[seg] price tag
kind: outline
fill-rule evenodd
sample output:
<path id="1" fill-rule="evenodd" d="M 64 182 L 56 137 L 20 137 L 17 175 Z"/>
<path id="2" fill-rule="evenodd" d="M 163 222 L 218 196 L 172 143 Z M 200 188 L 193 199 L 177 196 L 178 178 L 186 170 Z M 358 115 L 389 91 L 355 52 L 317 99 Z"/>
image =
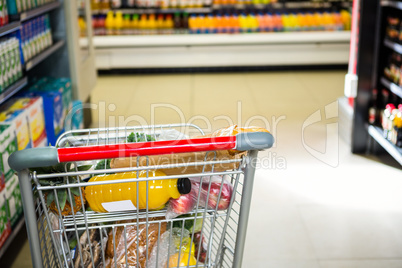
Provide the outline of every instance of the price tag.
<path id="1" fill-rule="evenodd" d="M 132 201 L 128 200 L 123 200 L 125 201 L 108 202 L 102 203 L 103 208 L 109 212 L 126 211 L 130 211 L 138 209 L 133 205 Z"/>

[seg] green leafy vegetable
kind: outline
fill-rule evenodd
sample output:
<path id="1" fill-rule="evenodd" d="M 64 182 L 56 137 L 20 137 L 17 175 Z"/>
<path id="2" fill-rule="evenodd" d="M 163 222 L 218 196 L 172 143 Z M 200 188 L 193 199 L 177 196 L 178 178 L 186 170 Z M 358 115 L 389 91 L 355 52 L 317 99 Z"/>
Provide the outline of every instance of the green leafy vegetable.
<path id="1" fill-rule="evenodd" d="M 155 141 L 155 138 L 150 135 L 142 133 L 136 133 L 132 132 L 127 138 L 127 142 L 131 143 L 136 142 L 142 142 Z"/>

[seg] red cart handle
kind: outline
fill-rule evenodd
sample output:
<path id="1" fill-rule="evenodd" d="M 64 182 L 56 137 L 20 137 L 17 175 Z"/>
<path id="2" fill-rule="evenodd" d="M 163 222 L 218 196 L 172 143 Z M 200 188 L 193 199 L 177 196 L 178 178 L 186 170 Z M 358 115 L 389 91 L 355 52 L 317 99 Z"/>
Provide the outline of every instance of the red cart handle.
<path id="1" fill-rule="evenodd" d="M 84 161 L 88 160 L 117 158 L 135 156 L 156 155 L 174 153 L 198 152 L 202 151 L 225 150 L 236 149 L 236 136 L 229 136 L 227 137 L 201 138 L 195 139 L 160 141 L 143 142 L 107 145 L 79 147 L 59 148 L 58 151 L 58 156 L 59 162 Z"/>
<path id="2" fill-rule="evenodd" d="M 28 149 L 13 153 L 9 158 L 9 164 L 11 168 L 17 171 L 29 168 L 51 166 L 64 162 L 81 161 L 116 158 L 123 157 L 152 155 L 176 153 L 181 153 L 224 150 L 229 150 L 233 149 L 241 151 L 256 150 L 260 150 L 270 148 L 274 142 L 273 136 L 267 132 L 250 132 L 248 133 L 241 133 L 233 136 L 201 138 L 181 140 L 159 141 L 144 142 L 107 145 L 61 148 L 49 147 Z"/>

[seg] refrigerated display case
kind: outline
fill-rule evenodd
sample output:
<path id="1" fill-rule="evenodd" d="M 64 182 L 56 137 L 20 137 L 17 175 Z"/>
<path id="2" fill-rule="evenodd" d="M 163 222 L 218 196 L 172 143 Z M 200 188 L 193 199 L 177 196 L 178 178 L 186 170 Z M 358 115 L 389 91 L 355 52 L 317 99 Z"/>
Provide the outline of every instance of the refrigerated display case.
<path id="1" fill-rule="evenodd" d="M 93 44 L 95 48 L 97 70 L 143 68 L 227 67 L 246 66 L 331 65 L 347 65 L 349 53 L 351 0 L 319 1 L 239 1 L 133 1 L 133 7 L 124 4 L 131 1 L 116 1 L 122 3 L 117 7 L 95 5 L 92 13 L 94 32 Z M 79 44 L 85 48 L 88 40 L 82 39 Z"/>

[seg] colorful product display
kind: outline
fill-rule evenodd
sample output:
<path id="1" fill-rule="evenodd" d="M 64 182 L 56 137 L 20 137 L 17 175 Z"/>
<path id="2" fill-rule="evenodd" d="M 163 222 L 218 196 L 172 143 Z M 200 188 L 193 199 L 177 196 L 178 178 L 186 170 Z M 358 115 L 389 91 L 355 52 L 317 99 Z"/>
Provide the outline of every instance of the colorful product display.
<path id="1" fill-rule="evenodd" d="M 18 150 L 24 150 L 22 149 L 32 148 L 32 142 L 30 136 L 28 117 L 27 111 L 23 110 L 15 110 L 13 111 L 8 109 L 7 104 L 0 108 L 0 125 L 11 125 L 16 128 L 16 133 L 18 146 Z"/>
<path id="2" fill-rule="evenodd" d="M 398 85 L 402 85 L 401 74 L 402 59 L 402 55 L 399 54 L 395 52 L 393 53 L 392 53 L 388 60 L 388 62 L 384 70 L 384 74 L 386 78 L 387 78 L 394 83 Z"/>
<path id="3" fill-rule="evenodd" d="M 7 88 L 14 83 L 20 78 L 22 77 L 22 66 L 21 62 L 20 53 L 19 43 L 17 38 L 14 37 L 9 39 L 5 40 L 0 43 L 0 92 L 2 92 Z"/>
<path id="4" fill-rule="evenodd" d="M 39 96 L 43 98 L 43 105 L 45 117 L 45 123 L 48 143 L 54 145 L 61 133 L 63 132 L 65 119 L 67 115 L 72 109 L 72 97 L 71 80 L 67 78 L 55 78 L 45 77 L 36 81 L 24 92 L 20 95 L 31 97 Z"/>
<path id="5" fill-rule="evenodd" d="M 48 145 L 47 141 L 47 137 L 45 127 L 45 123 L 43 105 L 43 99 L 40 97 L 33 97 L 29 98 L 23 97 L 25 98 L 17 98 L 8 103 L 12 103 L 9 109 L 11 111 L 16 111 L 20 110 L 25 112 L 27 116 L 29 128 L 30 136 L 30 140 L 32 141 L 33 147 L 42 147 Z"/>
<path id="6" fill-rule="evenodd" d="M 402 26 L 401 21 L 399 17 L 398 17 L 391 16 L 387 17 L 387 24 L 385 33 L 387 38 L 393 42 L 402 43 Z"/>
<path id="7" fill-rule="evenodd" d="M 370 124 L 380 126 L 383 128 L 383 136 L 395 145 L 402 148 L 402 100 L 397 96 L 391 93 L 391 97 L 388 90 L 383 89 L 380 95 L 376 88 L 372 92 L 372 96 L 369 109 L 369 116 L 368 120 Z"/>
<path id="8" fill-rule="evenodd" d="M 14 175 L 14 171 L 9 167 L 8 162 L 8 157 L 13 153 L 18 150 L 17 141 L 15 134 L 15 126 L 11 125 L 0 125 L 0 152 L 1 176 L 4 183 L 8 182 Z M 1 185 L 0 187 L 0 191 L 2 189 Z"/>
<path id="9" fill-rule="evenodd" d="M 6 183 L 6 197 L 8 205 L 9 216 L 12 228 L 13 227 L 14 227 L 22 216 L 23 210 L 21 196 L 21 194 L 17 175 L 13 175 L 11 179 Z"/>
<path id="10" fill-rule="evenodd" d="M 3 189 L 0 193 L 0 248 L 1 248 L 11 233 L 11 226 L 9 218 L 8 206 L 6 198 L 6 189 Z"/>
<path id="11" fill-rule="evenodd" d="M 202 34 L 231 33 L 274 32 L 315 31 L 337 31 L 350 30 L 350 13 L 343 9 L 341 12 L 305 13 L 290 14 L 252 13 L 236 13 L 219 15 L 194 15 L 190 15 L 186 13 L 165 14 L 143 14 L 125 15 L 121 12 L 117 12 L 109 11 L 106 16 L 94 16 L 93 24 L 95 35 L 143 35 L 166 34 L 179 34 L 183 33 Z"/>
<path id="12" fill-rule="evenodd" d="M 56 1 L 54 0 L 7 0 L 8 10 L 8 11 L 10 15 L 15 15 L 43 5 L 52 2 Z"/>
<path id="13" fill-rule="evenodd" d="M 9 1 L 5 0 L 0 0 L 0 26 L 3 26 L 9 23 L 9 12 L 7 6 Z"/>
<path id="14" fill-rule="evenodd" d="M 35 18 L 27 22 L 23 23 L 21 33 L 21 43 L 24 63 L 30 59 L 41 52 L 46 48 L 52 45 L 53 43 L 52 35 L 50 26 L 49 17 L 48 15 L 44 15 Z"/>

